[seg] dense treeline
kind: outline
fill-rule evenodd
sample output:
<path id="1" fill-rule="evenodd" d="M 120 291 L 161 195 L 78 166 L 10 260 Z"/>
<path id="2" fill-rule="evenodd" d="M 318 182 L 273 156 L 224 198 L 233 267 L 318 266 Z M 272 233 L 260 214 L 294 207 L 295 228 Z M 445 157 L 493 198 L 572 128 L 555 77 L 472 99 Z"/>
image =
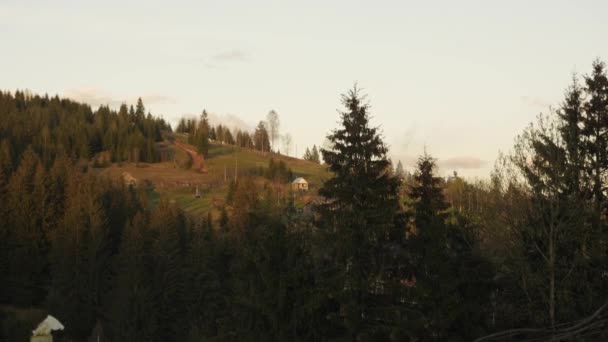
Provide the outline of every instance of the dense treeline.
<path id="1" fill-rule="evenodd" d="M 303 159 L 309 161 L 320 163 L 320 156 L 319 151 L 316 146 L 314 144 L 312 149 L 307 148 L 303 156 Z"/>
<path id="2" fill-rule="evenodd" d="M 188 134 L 188 143 L 194 145 L 201 154 L 206 157 L 208 156 L 209 146 L 209 140 L 212 139 L 210 135 L 211 131 L 211 128 L 208 121 L 208 114 L 204 109 L 199 119 L 189 119 L 181 118 L 176 129 L 176 133 L 184 133 Z"/>
<path id="3" fill-rule="evenodd" d="M 103 179 L 74 164 L 68 155 L 58 155 L 45 164 L 42 151 L 26 146 L 16 163 L 6 147 L 0 150 L 0 303 L 14 307 L 40 306 L 61 320 L 67 329 L 57 340 L 81 341 L 100 329 L 108 341 L 300 340 L 395 341 L 469 341 L 492 334 L 498 340 L 556 340 L 576 337 L 580 341 L 605 339 L 606 322 L 602 314 L 590 316 L 606 302 L 606 212 L 608 205 L 606 196 L 608 84 L 604 65 L 598 61 L 582 84 L 575 78 L 557 112 L 542 116 L 519 137 L 511 155 L 501 156 L 490 181 L 470 183 L 455 175 L 447 180 L 438 176 L 435 161 L 429 154 L 420 155 L 413 173 L 405 172 L 400 162 L 394 171 L 379 131 L 369 123 L 369 105 L 356 87 L 344 95 L 339 127 L 329 134 L 327 147 L 320 151 L 333 176 L 320 187 L 320 198 L 303 209 L 291 196 L 279 196 L 277 187 L 264 185 L 250 177 L 241 177 L 232 184 L 220 218 L 187 216 L 173 204 L 163 202 L 152 208 L 144 191 Z M 286 165 L 271 160 L 266 177 L 280 183 L 290 172 Z M 2 324 L 1 336 L 9 340 L 25 339 L 18 331 Z M 209 135 L 217 139 L 218 128 L 209 127 Z M 177 129 L 192 134 L 186 122 Z M 16 145 L 10 136 L 2 145 Z M 195 136 L 199 121 L 192 125 Z"/>
<path id="4" fill-rule="evenodd" d="M 511 299 L 498 312 L 498 318 L 517 326 L 543 326 L 556 331 L 562 328 L 563 323 L 576 321 L 591 314 L 608 300 L 605 289 L 608 284 L 606 275 L 607 209 L 605 170 L 607 165 L 608 129 L 608 80 L 604 63 L 596 60 L 590 74 L 585 76 L 581 85 L 578 77 L 574 76 L 562 102 L 555 112 L 540 116 L 537 123 L 530 125 L 518 139 L 512 155 L 502 159 L 503 164 L 498 167 L 489 186 L 476 192 L 489 199 L 480 201 L 477 216 L 487 231 L 487 241 L 497 247 L 495 251 L 509 247 L 497 256 L 501 262 L 509 262 L 503 273 L 504 284 L 516 285 L 503 288 L 503 295 Z M 596 327 L 587 327 L 593 339 L 605 339 L 606 335 L 598 335 L 605 326 L 594 323 Z M 514 316 L 514 310 L 519 310 L 519 316 Z"/>
<path id="5" fill-rule="evenodd" d="M 172 129 L 163 119 L 153 117 L 147 112 L 140 98 L 135 108 L 123 104 L 118 111 L 114 111 L 105 106 L 93 111 L 90 106 L 57 97 L 30 95 L 25 92 L 17 91 L 13 94 L 9 92 L 0 92 L 0 140 L 10 157 L 13 164 L 18 162 L 22 154 L 29 146 L 38 154 L 45 165 L 49 166 L 57 156 L 65 155 L 72 159 L 91 159 L 102 151 L 107 153 L 102 162 L 129 161 L 155 162 L 159 160 L 159 154 L 155 142 L 160 141 L 162 131 Z"/>
<path id="6" fill-rule="evenodd" d="M 238 146 L 244 148 L 257 150 L 263 152 L 269 152 L 271 149 L 269 132 L 267 128 L 270 124 L 261 120 L 253 133 L 238 129 L 231 130 L 228 126 L 220 124 L 213 126 L 209 124 L 207 111 L 203 111 L 199 119 L 193 119 L 181 118 L 176 129 L 176 133 L 184 133 L 188 134 L 188 143 L 197 147 L 198 151 L 206 157 L 209 149 L 209 141 L 215 141 L 224 144 Z"/>

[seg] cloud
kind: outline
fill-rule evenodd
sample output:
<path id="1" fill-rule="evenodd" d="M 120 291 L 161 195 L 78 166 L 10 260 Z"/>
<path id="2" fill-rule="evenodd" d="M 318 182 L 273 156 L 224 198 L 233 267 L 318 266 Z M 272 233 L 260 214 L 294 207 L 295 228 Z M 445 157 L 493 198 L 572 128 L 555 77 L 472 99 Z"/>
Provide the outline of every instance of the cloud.
<path id="1" fill-rule="evenodd" d="M 438 163 L 441 168 L 448 169 L 479 169 L 484 167 L 486 163 L 485 161 L 473 156 L 458 156 L 460 157 L 455 157 L 444 159 L 439 160 Z"/>
<path id="2" fill-rule="evenodd" d="M 159 94 L 146 94 L 142 96 L 141 97 L 144 104 L 151 104 L 170 103 L 175 103 L 176 101 L 174 98 L 167 96 Z M 131 103 L 131 100 L 127 102 Z"/>
<path id="3" fill-rule="evenodd" d="M 208 57 L 202 58 L 202 61 L 207 68 L 214 69 L 225 69 L 228 65 L 236 63 L 242 63 L 250 61 L 252 57 L 250 53 L 242 49 L 233 49 L 219 52 Z"/>
<path id="4" fill-rule="evenodd" d="M 94 87 L 80 87 L 69 89 L 64 92 L 64 96 L 76 101 L 88 104 L 93 107 L 97 107 L 103 105 L 107 105 L 111 107 L 117 107 L 124 103 L 131 104 L 136 103 L 138 98 L 141 97 L 145 105 L 167 103 L 174 103 L 176 99 L 160 94 L 144 94 L 140 96 L 120 96 L 110 93 L 102 89 Z"/>
<path id="5" fill-rule="evenodd" d="M 523 103 L 529 106 L 534 107 L 540 107 L 545 109 L 551 107 L 552 105 L 551 103 L 541 98 L 532 96 L 521 96 L 520 98 Z"/>
<path id="6" fill-rule="evenodd" d="M 90 87 L 83 87 L 79 88 L 75 88 L 69 89 L 64 92 L 64 96 L 76 101 L 86 103 L 92 106 L 109 105 L 116 105 L 116 100 L 103 91 L 99 89 Z"/>
<path id="7" fill-rule="evenodd" d="M 251 56 L 247 51 L 240 49 L 234 49 L 232 50 L 224 51 L 216 54 L 212 56 L 211 60 L 215 62 L 245 62 L 250 60 Z"/>
<path id="8" fill-rule="evenodd" d="M 254 130 L 254 125 L 249 124 L 236 115 L 232 114 L 222 114 L 224 115 L 213 113 L 209 113 L 209 120 L 210 124 L 215 125 L 221 124 L 230 128 L 231 129 L 236 129 L 250 132 Z"/>

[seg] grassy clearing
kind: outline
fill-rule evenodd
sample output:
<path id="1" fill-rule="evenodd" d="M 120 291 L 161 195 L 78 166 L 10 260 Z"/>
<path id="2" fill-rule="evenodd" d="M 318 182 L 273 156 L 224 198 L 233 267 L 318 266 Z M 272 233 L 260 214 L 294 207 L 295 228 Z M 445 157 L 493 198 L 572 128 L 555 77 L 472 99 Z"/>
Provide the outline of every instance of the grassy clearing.
<path id="1" fill-rule="evenodd" d="M 162 199 L 176 203 L 187 212 L 196 215 L 201 215 L 211 211 L 214 217 L 219 216 L 219 209 L 223 205 L 228 189 L 228 182 L 234 181 L 234 178 L 252 174 L 258 167 L 266 168 L 271 158 L 285 161 L 296 177 L 303 177 L 309 182 L 310 190 L 309 196 L 299 197 L 304 200 L 315 194 L 319 187 L 330 175 L 325 166 L 295 158 L 249 150 L 227 145 L 217 144 L 211 144 L 208 157 L 205 161 L 208 172 L 202 173 L 188 169 L 180 168 L 175 161 L 150 164 L 142 163 L 118 163 L 97 171 L 102 175 L 121 180 L 123 173 L 127 173 L 138 180 L 139 184 L 151 183 L 151 188 L 147 189 L 151 203 L 156 204 Z M 182 161 L 189 157 L 183 150 L 175 148 L 175 159 Z M 201 198 L 194 198 L 197 185 L 201 194 Z M 175 139 L 182 141 L 187 139 L 181 135 L 175 135 Z"/>

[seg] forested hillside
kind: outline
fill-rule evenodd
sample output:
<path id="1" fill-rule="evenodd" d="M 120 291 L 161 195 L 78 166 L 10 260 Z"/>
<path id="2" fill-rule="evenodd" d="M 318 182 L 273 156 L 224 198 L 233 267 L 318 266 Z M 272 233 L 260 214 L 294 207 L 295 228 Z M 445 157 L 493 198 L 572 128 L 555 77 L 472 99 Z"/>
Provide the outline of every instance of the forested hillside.
<path id="1" fill-rule="evenodd" d="M 357 86 L 343 94 L 338 126 L 327 134 L 329 144 L 319 152 L 315 146 L 306 152 L 306 162 L 278 155 L 276 113 L 252 132 L 234 132 L 220 125 L 211 127 L 204 111 L 199 119 L 181 120 L 174 135 L 167 123 L 146 113 L 141 100 L 134 109 L 123 105 L 117 113 L 104 106 L 93 112 L 89 106 L 62 99 L 1 92 L 0 98 L 0 341 L 25 341 L 42 316 L 52 314 L 65 325 L 65 331 L 54 334 L 55 341 L 205 341 L 539 341 L 595 341 L 608 339 L 607 292 L 608 197 L 606 193 L 608 164 L 608 81 L 604 62 L 595 61 L 589 74 L 574 77 L 557 109 L 542 115 L 516 138 L 513 150 L 499 156 L 491 179 L 472 182 L 461 177 L 439 178 L 435 159 L 429 154 L 421 155 L 411 173 L 400 162 L 393 168 L 380 128 L 370 123 L 371 106 Z M 180 199 L 176 189 L 161 190 L 161 182 L 183 182 L 182 175 L 189 182 L 216 183 L 223 201 L 217 205 L 182 208 L 196 201 L 191 184 L 184 192 L 190 199 Z M 177 155 L 161 162 L 161 146 L 174 148 L 173 138 L 204 156 L 206 170 L 183 168 Z M 310 199 L 289 189 L 290 178 L 304 174 L 314 181 Z M 125 171 L 151 183 L 125 181 Z"/>
<path id="2" fill-rule="evenodd" d="M 48 167 L 57 156 L 66 156 L 74 160 L 91 158 L 101 152 L 109 153 L 105 162 L 128 161 L 139 161 L 154 162 L 160 159 L 155 143 L 161 140 L 161 132 L 172 129 L 163 119 L 152 117 L 150 113 L 146 113 L 143 103 L 140 98 L 135 108 L 123 104 L 117 112 L 103 106 L 94 112 L 89 106 L 66 99 L 55 97 L 32 95 L 26 92 L 16 91 L 14 94 L 0 91 L 0 111 L 2 118 L 0 125 L 0 136 L 2 140 L 4 154 L 9 154 L 12 163 L 18 162 L 23 152 L 30 146 Z"/>

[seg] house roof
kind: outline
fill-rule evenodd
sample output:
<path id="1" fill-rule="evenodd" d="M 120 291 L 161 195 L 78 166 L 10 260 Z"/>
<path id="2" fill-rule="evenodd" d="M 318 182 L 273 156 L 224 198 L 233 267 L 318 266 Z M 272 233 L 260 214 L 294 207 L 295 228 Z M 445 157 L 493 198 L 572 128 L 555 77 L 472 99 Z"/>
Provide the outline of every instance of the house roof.
<path id="1" fill-rule="evenodd" d="M 306 184 L 308 183 L 304 178 L 300 177 L 296 178 L 292 183 L 293 184 L 300 184 L 304 183 Z"/>

